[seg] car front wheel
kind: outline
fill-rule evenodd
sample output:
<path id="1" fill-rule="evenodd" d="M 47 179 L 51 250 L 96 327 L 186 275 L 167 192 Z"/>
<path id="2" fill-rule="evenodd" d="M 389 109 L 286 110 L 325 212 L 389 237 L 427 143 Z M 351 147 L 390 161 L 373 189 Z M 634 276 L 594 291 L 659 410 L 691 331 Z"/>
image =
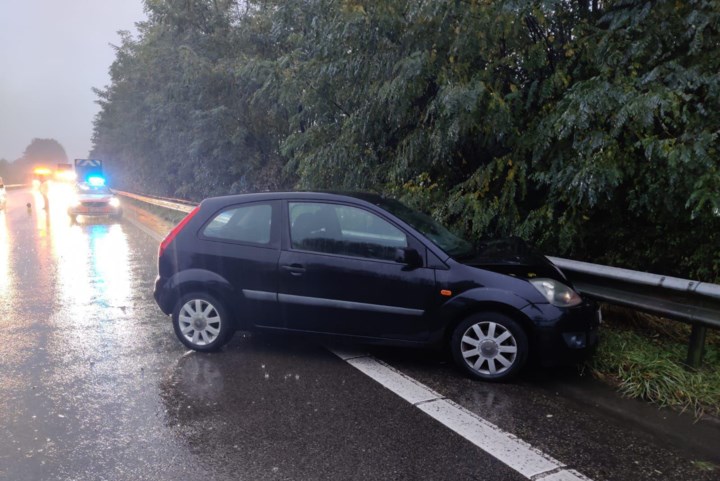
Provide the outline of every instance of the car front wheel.
<path id="1" fill-rule="evenodd" d="M 454 360 L 462 370 L 475 378 L 487 381 L 502 381 L 514 377 L 522 368 L 526 360 L 528 352 L 528 343 L 526 333 L 515 320 L 501 313 L 488 312 L 474 314 L 460 323 L 453 332 L 451 339 L 451 349 Z"/>
<path id="2" fill-rule="evenodd" d="M 181 342 L 191 349 L 198 351 L 215 351 L 228 341 L 232 333 L 232 326 L 226 310 L 220 301 L 209 295 L 202 293 L 192 293 L 183 296 L 177 303 L 172 316 L 175 333 Z"/>

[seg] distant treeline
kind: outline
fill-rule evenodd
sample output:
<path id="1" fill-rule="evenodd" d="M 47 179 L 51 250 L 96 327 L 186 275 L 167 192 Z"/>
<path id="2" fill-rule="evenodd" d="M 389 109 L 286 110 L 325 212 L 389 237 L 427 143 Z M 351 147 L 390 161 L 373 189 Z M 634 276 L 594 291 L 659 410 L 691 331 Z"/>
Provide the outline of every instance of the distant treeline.
<path id="1" fill-rule="evenodd" d="M 55 139 L 34 138 L 26 148 L 22 156 L 14 161 L 9 161 L 5 159 L 0 159 L 0 175 L 6 184 L 19 184 L 28 183 L 31 179 L 33 169 L 40 166 L 50 168 L 55 168 L 58 163 L 68 163 L 67 155 L 62 145 Z"/>
<path id="2" fill-rule="evenodd" d="M 128 190 L 196 199 L 214 195 L 272 189 L 368 190 L 395 195 L 475 238 L 514 235 L 529 239 L 547 253 L 711 281 L 720 281 L 720 34 L 720 1 L 494 0 L 145 0 L 149 20 L 140 25 L 137 39 L 125 34 L 111 69 L 111 85 L 97 92 L 101 109 L 95 121 L 93 158 L 104 158 L 116 183 Z"/>

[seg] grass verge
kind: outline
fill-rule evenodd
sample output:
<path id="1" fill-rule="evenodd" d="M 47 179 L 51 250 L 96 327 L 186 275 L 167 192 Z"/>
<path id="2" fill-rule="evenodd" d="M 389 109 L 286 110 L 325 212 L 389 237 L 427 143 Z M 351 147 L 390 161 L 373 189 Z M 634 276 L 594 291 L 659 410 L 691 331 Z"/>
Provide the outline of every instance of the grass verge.
<path id="1" fill-rule="evenodd" d="M 691 410 L 698 419 L 704 415 L 720 416 L 720 334 L 716 331 L 708 331 L 703 367 L 697 370 L 689 370 L 684 365 L 691 328 L 685 324 L 610 306 L 603 306 L 603 313 L 606 321 L 601 330 L 601 342 L 597 352 L 587 365 L 595 376 L 614 386 L 627 397 L 644 399 L 660 406 L 671 407 L 682 411 Z"/>

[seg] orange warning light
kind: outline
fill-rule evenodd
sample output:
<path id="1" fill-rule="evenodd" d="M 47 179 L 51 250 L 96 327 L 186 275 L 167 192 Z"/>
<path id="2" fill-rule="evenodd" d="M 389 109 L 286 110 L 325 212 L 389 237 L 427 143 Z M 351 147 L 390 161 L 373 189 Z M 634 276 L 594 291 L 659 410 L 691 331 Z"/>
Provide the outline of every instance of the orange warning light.
<path id="1" fill-rule="evenodd" d="M 443 297 L 444 296 L 448 297 L 452 295 L 452 291 L 443 289 L 443 290 L 440 291 L 440 293 Z"/>

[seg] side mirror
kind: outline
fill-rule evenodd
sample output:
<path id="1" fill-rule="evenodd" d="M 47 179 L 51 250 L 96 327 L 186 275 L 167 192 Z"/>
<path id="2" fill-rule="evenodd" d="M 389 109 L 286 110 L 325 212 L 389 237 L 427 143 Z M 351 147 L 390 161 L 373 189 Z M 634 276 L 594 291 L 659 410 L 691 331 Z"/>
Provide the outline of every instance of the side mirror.
<path id="1" fill-rule="evenodd" d="M 412 248 L 398 248 L 396 251 L 396 255 L 395 260 L 399 263 L 405 264 L 409 267 L 414 268 L 422 267 L 424 262 L 420 254 L 416 249 Z"/>

